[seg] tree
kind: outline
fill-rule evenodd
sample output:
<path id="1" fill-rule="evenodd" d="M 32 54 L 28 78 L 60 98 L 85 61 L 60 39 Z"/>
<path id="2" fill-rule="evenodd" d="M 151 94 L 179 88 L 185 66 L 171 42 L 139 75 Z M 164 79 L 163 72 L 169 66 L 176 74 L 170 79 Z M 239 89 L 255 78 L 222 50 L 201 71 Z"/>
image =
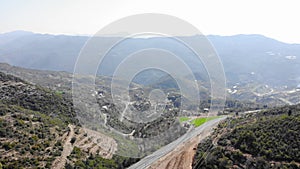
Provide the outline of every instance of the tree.
<path id="1" fill-rule="evenodd" d="M 290 109 L 288 112 L 288 116 L 291 116 L 292 112 Z"/>
<path id="2" fill-rule="evenodd" d="M 75 136 L 74 138 L 73 136 L 70 141 L 71 144 L 74 144 L 76 140 Z"/>

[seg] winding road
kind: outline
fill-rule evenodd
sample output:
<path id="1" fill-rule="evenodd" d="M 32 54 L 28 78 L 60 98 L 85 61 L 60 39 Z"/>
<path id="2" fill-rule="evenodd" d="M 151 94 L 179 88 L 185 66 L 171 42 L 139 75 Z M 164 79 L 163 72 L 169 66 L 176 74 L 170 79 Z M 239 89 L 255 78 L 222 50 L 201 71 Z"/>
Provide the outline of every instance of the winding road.
<path id="1" fill-rule="evenodd" d="M 195 137 L 205 131 L 208 130 L 212 129 L 215 126 L 221 121 L 227 118 L 228 117 L 224 117 L 220 118 L 209 121 L 187 133 L 176 140 L 165 146 L 156 151 L 150 155 L 147 156 L 140 160 L 139 162 L 134 164 L 127 169 L 145 169 L 152 165 L 154 163 L 161 158 L 172 151 L 179 145 L 184 143 Z"/>

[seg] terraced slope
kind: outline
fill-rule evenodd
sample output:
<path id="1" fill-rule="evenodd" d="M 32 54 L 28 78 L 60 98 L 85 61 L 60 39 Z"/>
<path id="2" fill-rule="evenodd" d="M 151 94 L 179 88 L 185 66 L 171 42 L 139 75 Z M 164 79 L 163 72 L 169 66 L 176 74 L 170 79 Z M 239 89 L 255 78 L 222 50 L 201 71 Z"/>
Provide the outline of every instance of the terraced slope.
<path id="1" fill-rule="evenodd" d="M 117 145 L 114 140 L 100 133 L 90 130 L 81 127 L 75 117 L 71 102 L 61 94 L 39 86 L 31 84 L 19 78 L 9 75 L 0 72 L 0 164 L 1 168 L 73 168 L 76 166 L 95 168 L 102 165 L 102 168 L 122 168 L 131 164 L 137 160 L 115 156 L 114 154 L 117 149 Z M 99 163 L 97 165 L 85 164 L 96 159 Z"/>

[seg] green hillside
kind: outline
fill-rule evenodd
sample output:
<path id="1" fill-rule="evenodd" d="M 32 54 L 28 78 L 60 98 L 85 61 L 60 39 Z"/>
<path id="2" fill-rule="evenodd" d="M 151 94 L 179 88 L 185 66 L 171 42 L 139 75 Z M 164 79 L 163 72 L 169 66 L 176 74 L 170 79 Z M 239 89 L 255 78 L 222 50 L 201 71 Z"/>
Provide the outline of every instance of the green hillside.
<path id="1" fill-rule="evenodd" d="M 104 136 L 99 133 L 98 136 L 90 136 L 85 129 L 80 126 L 76 119 L 71 101 L 61 93 L 35 85 L 29 83 L 19 78 L 9 75 L 0 72 L 0 94 L 1 98 L 0 103 L 0 168 L 7 169 L 16 168 L 14 169 L 27 168 L 52 168 L 55 166 L 61 166 L 65 168 L 95 168 L 123 168 L 139 160 L 117 156 L 111 154 L 104 156 L 105 153 L 109 153 L 93 142 L 100 137 L 108 143 L 114 144 L 113 140 Z M 68 151 L 69 146 L 71 153 L 64 153 Z"/>
<path id="2" fill-rule="evenodd" d="M 213 135 L 198 145 L 197 153 L 194 160 L 193 168 L 274 168 L 300 168 L 300 132 L 300 105 L 288 106 L 280 108 L 263 111 L 256 114 L 250 114 L 237 118 L 229 119 L 225 122 L 220 124 L 218 128 Z"/>

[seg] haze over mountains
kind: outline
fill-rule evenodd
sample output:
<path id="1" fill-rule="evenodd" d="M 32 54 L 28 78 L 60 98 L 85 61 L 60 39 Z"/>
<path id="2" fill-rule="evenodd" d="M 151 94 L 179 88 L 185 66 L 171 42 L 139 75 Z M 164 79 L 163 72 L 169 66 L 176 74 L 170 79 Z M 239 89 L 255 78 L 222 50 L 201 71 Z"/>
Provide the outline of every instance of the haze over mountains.
<path id="1" fill-rule="evenodd" d="M 225 71 L 228 84 L 243 83 L 253 82 L 266 84 L 272 86 L 286 86 L 294 88 L 300 83 L 300 69 L 296 69 L 300 64 L 300 44 L 289 44 L 277 41 L 273 39 L 259 35 L 247 35 L 221 36 L 209 35 L 208 38 L 214 46 L 222 61 Z M 17 66 L 36 69 L 66 71 L 72 72 L 78 55 L 82 47 L 89 38 L 88 36 L 71 36 L 61 35 L 39 34 L 23 31 L 17 31 L 13 32 L 0 34 L 0 62 L 5 62 Z M 128 40 L 121 46 L 114 48 L 108 56 L 107 61 L 104 60 L 104 74 L 110 75 L 111 73 L 121 60 L 133 51 L 144 47 L 150 45 L 154 47 L 158 47 L 162 45 L 182 58 L 192 68 L 194 72 L 204 72 L 203 65 L 195 58 L 191 52 L 186 50 L 178 44 L 167 38 L 161 37 L 156 37 L 148 39 L 138 38 Z M 194 37 L 184 37 L 188 40 L 193 40 Z"/>

